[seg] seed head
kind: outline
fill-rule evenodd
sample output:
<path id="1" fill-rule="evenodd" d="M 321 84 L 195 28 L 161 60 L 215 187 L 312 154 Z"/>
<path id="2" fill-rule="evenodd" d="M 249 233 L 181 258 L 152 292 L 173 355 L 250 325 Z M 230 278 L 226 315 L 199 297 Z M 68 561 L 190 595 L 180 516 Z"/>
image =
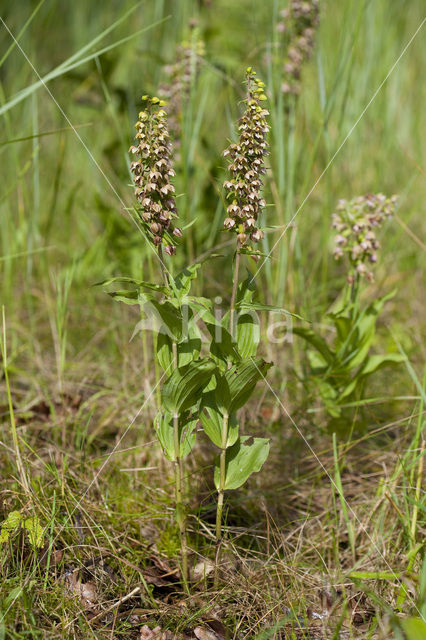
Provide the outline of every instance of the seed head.
<path id="1" fill-rule="evenodd" d="M 374 229 L 381 227 L 385 220 L 391 217 L 397 204 L 398 196 L 394 195 L 389 198 L 380 193 L 360 196 L 348 202 L 344 200 L 339 200 L 336 210 L 332 215 L 332 226 L 337 232 L 335 239 L 334 257 L 339 260 L 345 253 L 349 256 L 350 268 L 348 279 L 350 283 L 354 282 L 355 275 L 365 276 L 369 281 L 373 281 L 373 272 L 368 270 L 366 263 L 373 264 L 377 262 L 377 252 L 380 247 Z"/>
<path id="2" fill-rule="evenodd" d="M 177 217 L 177 211 L 174 196 L 175 189 L 170 180 L 174 175 L 170 157 L 171 147 L 168 130 L 166 112 L 163 108 L 166 104 L 157 97 L 142 96 L 145 103 L 145 109 L 139 113 L 139 119 L 136 125 L 136 144 L 130 148 L 130 152 L 138 158 L 131 163 L 136 197 L 141 206 L 139 214 L 145 230 L 155 246 L 159 246 L 164 242 L 166 254 L 172 255 L 176 252 L 176 248 L 171 242 L 171 234 L 181 238 L 182 232 L 178 227 L 174 227 L 172 220 Z"/>
<path id="3" fill-rule="evenodd" d="M 262 178 L 266 171 L 264 163 L 268 148 L 267 139 L 269 128 L 266 118 L 269 112 L 261 105 L 267 98 L 265 92 L 265 84 L 256 77 L 256 72 L 250 67 L 246 70 L 247 96 L 245 101 L 246 109 L 238 124 L 238 129 L 240 133 L 238 142 L 232 144 L 224 151 L 223 155 L 228 158 L 229 164 L 228 168 L 230 176 L 224 183 L 224 188 L 227 193 L 226 197 L 230 202 L 227 211 L 228 216 L 224 222 L 225 229 L 236 233 L 239 245 L 243 247 L 249 239 L 253 242 L 258 242 L 263 236 L 262 232 L 257 228 L 258 217 L 266 203 L 261 196 Z"/>

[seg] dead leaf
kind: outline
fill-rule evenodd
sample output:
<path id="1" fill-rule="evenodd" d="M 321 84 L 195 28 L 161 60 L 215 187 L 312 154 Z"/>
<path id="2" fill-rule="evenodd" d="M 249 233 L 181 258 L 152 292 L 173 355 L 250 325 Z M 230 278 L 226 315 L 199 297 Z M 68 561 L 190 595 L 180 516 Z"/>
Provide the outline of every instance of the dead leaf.
<path id="1" fill-rule="evenodd" d="M 159 625 L 153 629 L 149 629 L 148 625 L 144 625 L 140 630 L 140 634 L 141 640 L 173 640 L 174 634 L 168 630 L 163 631 Z"/>
<path id="2" fill-rule="evenodd" d="M 93 611 L 97 604 L 98 600 L 96 586 L 93 582 L 89 581 L 83 583 L 79 578 L 79 569 L 67 573 L 65 576 L 65 584 L 68 591 L 79 598 L 82 606 L 87 611 Z"/>
<path id="3" fill-rule="evenodd" d="M 195 566 L 192 571 L 192 579 L 196 582 L 202 580 L 208 576 L 214 569 L 214 563 L 207 559 L 198 562 Z"/>
<path id="4" fill-rule="evenodd" d="M 222 640 L 222 636 L 217 635 L 214 631 L 201 626 L 198 626 L 194 628 L 194 633 L 198 640 Z"/>

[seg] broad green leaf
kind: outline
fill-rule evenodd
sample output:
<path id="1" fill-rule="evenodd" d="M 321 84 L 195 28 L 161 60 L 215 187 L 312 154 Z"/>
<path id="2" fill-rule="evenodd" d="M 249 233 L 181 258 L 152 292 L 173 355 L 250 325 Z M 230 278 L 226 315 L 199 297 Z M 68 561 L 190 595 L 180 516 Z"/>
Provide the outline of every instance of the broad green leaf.
<path id="1" fill-rule="evenodd" d="M 199 269 L 205 261 L 215 258 L 220 256 L 217 254 L 211 254 L 204 259 L 187 267 L 178 274 L 174 280 L 174 284 L 179 298 L 183 299 L 182 298 L 188 295 L 191 287 L 191 282 L 197 277 Z"/>
<path id="2" fill-rule="evenodd" d="M 200 415 L 201 422 L 205 433 L 209 438 L 217 447 L 222 448 L 223 415 L 213 404 L 211 405 L 205 405 Z M 228 417 L 228 430 L 226 443 L 226 447 L 231 447 L 237 441 L 238 437 L 239 427 L 234 415 Z"/>
<path id="3" fill-rule="evenodd" d="M 239 362 L 241 358 L 236 345 L 232 339 L 231 335 L 225 327 L 219 323 L 215 324 L 206 323 L 206 326 L 211 336 L 210 353 L 218 365 L 225 369 L 229 361 L 234 362 Z"/>
<path id="4" fill-rule="evenodd" d="M 217 372 L 215 375 L 216 383 L 216 387 L 214 393 L 214 398 L 216 407 L 223 413 L 227 413 L 229 415 L 230 408 L 232 399 L 228 381 L 225 374 Z"/>
<path id="5" fill-rule="evenodd" d="M 151 305 L 157 315 L 175 340 L 180 341 L 182 337 L 183 327 L 183 319 L 181 313 L 171 302 L 167 301 L 159 302 L 151 296 L 147 296 L 144 294 L 139 296 L 139 301 L 144 312 L 148 313 L 145 304 Z"/>
<path id="6" fill-rule="evenodd" d="M 382 355 L 374 355 L 367 357 L 364 364 L 354 377 L 341 392 L 338 399 L 338 402 L 342 402 L 343 400 L 348 398 L 363 381 L 368 376 L 374 373 L 381 368 L 382 368 L 398 364 L 405 361 L 407 359 L 400 354 L 392 353 L 394 354 Z"/>
<path id="7" fill-rule="evenodd" d="M 163 327 L 160 327 L 160 331 L 157 335 L 156 348 L 156 355 L 159 363 L 163 370 L 169 373 L 172 371 L 173 353 L 172 341 L 170 337 L 163 331 Z"/>
<path id="8" fill-rule="evenodd" d="M 174 281 L 178 294 L 180 298 L 189 294 L 190 289 L 192 280 L 197 277 L 197 273 L 202 264 L 201 262 L 198 262 L 188 267 L 187 267 L 177 275 Z"/>
<path id="9" fill-rule="evenodd" d="M 381 368 L 389 366 L 394 364 L 398 364 L 403 362 L 407 359 L 401 354 L 397 353 L 392 353 L 388 354 L 380 355 L 378 354 L 369 356 L 366 362 L 359 373 L 364 376 L 369 375 L 375 372 Z"/>
<path id="10" fill-rule="evenodd" d="M 178 366 L 181 367 L 197 359 L 200 353 L 202 344 L 199 330 L 193 319 L 191 318 L 188 323 L 187 332 L 179 343 L 178 346 Z M 192 310 L 191 312 L 190 311 L 192 317 Z"/>
<path id="11" fill-rule="evenodd" d="M 253 277 L 248 271 L 248 277 L 238 285 L 236 300 L 236 305 L 237 307 L 243 303 L 251 303 L 255 292 L 256 292 L 256 285 Z"/>
<path id="12" fill-rule="evenodd" d="M 334 359 L 334 355 L 329 348 L 325 340 L 319 335 L 311 329 L 304 328 L 300 327 L 293 327 L 293 333 L 301 337 L 314 347 L 321 354 L 324 359 L 329 365 L 333 363 Z"/>
<path id="13" fill-rule="evenodd" d="M 8 515 L 5 521 L 2 523 L 0 531 L 0 544 L 8 541 L 11 533 L 19 526 L 22 520 L 22 514 L 18 511 L 11 511 Z"/>
<path id="14" fill-rule="evenodd" d="M 228 383 L 231 399 L 231 403 L 229 409 L 229 413 L 233 413 L 244 405 L 247 401 L 254 389 L 256 384 L 259 380 L 264 378 L 268 370 L 272 365 L 272 363 L 267 363 L 261 358 L 251 358 L 246 360 L 242 361 L 226 371 L 225 376 Z"/>
<path id="15" fill-rule="evenodd" d="M 201 347 L 201 339 L 198 334 L 196 327 L 191 326 L 188 330 L 188 338 L 183 340 L 177 344 L 178 366 L 182 367 L 197 359 L 200 353 Z M 156 351 L 158 360 L 162 368 L 170 374 L 172 373 L 173 353 L 173 342 L 165 329 L 163 324 L 157 336 Z"/>
<path id="16" fill-rule="evenodd" d="M 236 489 L 243 485 L 252 473 L 260 471 L 269 454 L 269 440 L 264 438 L 253 438 L 251 444 L 247 444 L 248 437 L 238 438 L 236 443 L 226 451 L 226 471 L 225 490 L 229 490 Z M 220 470 L 217 462 L 215 470 L 214 479 L 216 488 L 219 489 Z"/>
<path id="17" fill-rule="evenodd" d="M 41 525 L 37 516 L 33 516 L 24 520 L 22 524 L 23 529 L 26 531 L 30 545 L 34 548 L 40 548 L 44 546 L 44 542 L 43 535 L 44 531 Z"/>
<path id="18" fill-rule="evenodd" d="M 165 456 L 172 461 L 176 460 L 174 441 L 173 420 L 173 416 L 168 412 L 159 412 L 155 418 L 154 423 L 157 435 L 163 450 Z"/>
<path id="19" fill-rule="evenodd" d="M 338 393 L 333 385 L 324 380 L 320 380 L 318 383 L 318 391 L 327 411 L 332 417 L 336 418 L 340 417 L 341 413 L 341 408 L 337 404 L 337 399 Z"/>
<path id="20" fill-rule="evenodd" d="M 328 367 L 327 361 L 324 358 L 319 351 L 315 351 L 307 350 L 307 356 L 312 373 L 316 375 L 324 372 Z"/>
<path id="21" fill-rule="evenodd" d="M 197 359 L 200 353 L 201 349 L 201 339 L 195 336 L 185 340 L 181 341 L 178 345 L 178 366 L 182 367 Z"/>
<path id="22" fill-rule="evenodd" d="M 381 312 L 386 301 L 390 299 L 395 293 L 394 291 L 389 294 L 377 299 L 361 312 L 353 322 L 353 326 L 347 339 L 337 352 L 337 359 L 340 361 L 343 368 L 349 371 L 357 367 L 362 364 L 367 356 L 375 335 L 377 318 Z"/>
<path id="23" fill-rule="evenodd" d="M 352 322 L 351 318 L 344 315 L 344 311 L 339 313 L 330 313 L 326 316 L 333 320 L 336 330 L 337 334 L 337 338 L 336 347 L 338 349 L 344 344 L 348 337 L 350 333 Z"/>
<path id="24" fill-rule="evenodd" d="M 176 455 L 174 439 L 173 415 L 166 411 L 158 413 L 154 421 L 156 432 L 164 453 L 167 458 L 172 461 L 176 461 Z M 195 443 L 196 436 L 195 431 L 197 419 L 190 419 L 187 415 L 179 416 L 178 422 L 179 440 L 179 454 L 181 458 L 186 457 L 191 451 Z"/>
<path id="25" fill-rule="evenodd" d="M 194 314 L 194 323 L 198 318 L 203 321 L 211 337 L 210 351 L 211 355 L 215 361 L 222 369 L 226 368 L 229 361 L 237 362 L 241 359 L 236 346 L 229 332 L 224 325 L 225 319 L 215 318 L 214 313 L 213 305 L 211 301 L 205 298 L 201 298 L 187 297 L 185 300 L 189 305 Z"/>
<path id="26" fill-rule="evenodd" d="M 243 314 L 239 314 L 237 320 L 237 341 L 238 351 L 242 358 L 248 358 L 256 355 L 258 346 L 260 339 L 259 319 L 251 314 Z"/>
<path id="27" fill-rule="evenodd" d="M 201 359 L 183 367 L 175 369 L 170 377 L 165 384 L 162 390 L 162 396 L 163 406 L 172 413 L 179 413 L 192 406 L 201 397 L 201 393 L 203 389 L 208 383 L 216 368 L 214 363 L 206 359 Z"/>
<path id="28" fill-rule="evenodd" d="M 412 618 L 401 619 L 401 625 L 404 632 L 406 636 L 406 640 L 425 640 L 426 636 L 426 622 L 420 618 Z"/>

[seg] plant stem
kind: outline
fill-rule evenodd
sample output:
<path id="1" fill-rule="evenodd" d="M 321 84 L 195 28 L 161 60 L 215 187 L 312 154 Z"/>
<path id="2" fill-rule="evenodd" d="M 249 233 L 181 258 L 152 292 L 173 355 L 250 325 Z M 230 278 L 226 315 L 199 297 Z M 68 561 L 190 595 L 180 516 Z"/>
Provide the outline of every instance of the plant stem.
<path id="1" fill-rule="evenodd" d="M 226 477 L 226 452 L 228 436 L 229 415 L 224 412 L 222 424 L 220 463 L 220 471 L 216 517 L 216 549 L 215 560 L 214 587 L 217 588 L 219 581 L 219 564 L 222 540 L 222 520 L 224 496 Z M 231 300 L 230 305 L 230 323 L 229 325 L 231 338 L 234 338 L 235 318 L 235 310 L 236 298 L 238 287 L 238 281 L 240 261 L 239 244 L 237 241 L 236 255 L 234 265 Z M 227 368 L 231 368 L 232 363 L 229 359 Z"/>
<path id="2" fill-rule="evenodd" d="M 166 287 L 168 288 L 169 286 L 169 282 L 163 256 L 162 246 L 161 243 L 158 247 L 158 254 L 162 276 Z"/>
<path id="3" fill-rule="evenodd" d="M 232 338 L 234 331 L 234 327 L 235 321 L 234 323 L 235 307 L 236 297 L 238 286 L 238 280 L 240 260 L 240 254 L 238 250 L 238 245 L 237 247 L 236 258 L 235 258 L 233 278 L 233 284 L 231 300 L 230 311 L 230 333 Z"/>
<path id="4" fill-rule="evenodd" d="M 360 277 L 358 273 L 356 273 L 354 277 L 354 280 L 351 286 L 351 289 L 350 300 L 353 306 L 355 307 L 357 306 L 359 291 Z"/>
<path id="5" fill-rule="evenodd" d="M 175 455 L 174 467 L 175 471 L 175 489 L 176 517 L 179 528 L 181 549 L 182 575 L 185 590 L 188 591 L 188 553 L 186 529 L 186 518 L 185 507 L 183 499 L 184 492 L 183 469 L 183 461 L 180 455 L 179 420 L 179 414 L 173 414 L 173 431 Z M 169 282 L 163 258 L 161 243 L 158 247 L 158 253 L 162 274 L 166 287 L 169 287 Z M 178 357 L 177 344 L 174 340 L 172 344 L 173 356 L 173 366 L 175 370 L 178 366 Z"/>
<path id="6" fill-rule="evenodd" d="M 226 453 L 228 434 L 229 417 L 227 413 L 223 414 L 222 431 L 221 449 L 220 460 L 220 471 L 216 517 L 216 552 L 215 563 L 214 586 L 216 588 L 218 587 L 219 575 L 219 565 L 222 537 L 222 520 L 224 496 L 226 476 Z"/>
<path id="7" fill-rule="evenodd" d="M 186 518 L 185 507 L 183 499 L 184 492 L 183 481 L 183 461 L 180 455 L 179 416 L 176 412 L 173 416 L 173 432 L 174 438 L 175 460 L 174 464 L 175 470 L 175 487 L 176 517 L 179 528 L 181 548 L 182 571 L 183 585 L 188 592 L 188 554 L 186 528 Z M 174 341 L 172 346 L 173 352 L 173 360 L 174 368 L 177 368 L 178 364 L 177 344 Z"/>

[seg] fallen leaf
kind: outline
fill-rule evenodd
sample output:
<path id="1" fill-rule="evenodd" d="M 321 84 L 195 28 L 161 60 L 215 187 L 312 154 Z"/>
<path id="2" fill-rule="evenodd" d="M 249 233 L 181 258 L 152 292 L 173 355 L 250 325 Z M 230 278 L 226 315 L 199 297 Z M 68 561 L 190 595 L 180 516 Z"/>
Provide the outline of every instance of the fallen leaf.
<path id="1" fill-rule="evenodd" d="M 203 579 L 209 575 L 214 569 L 214 563 L 207 559 L 202 561 L 201 561 L 196 564 L 192 571 L 192 579 L 197 582 Z"/>
<path id="2" fill-rule="evenodd" d="M 163 631 L 159 625 L 153 629 L 149 629 L 148 625 L 144 625 L 140 630 L 140 634 L 141 640 L 171 640 L 174 638 L 174 634 L 168 630 Z"/>
<path id="3" fill-rule="evenodd" d="M 82 606 L 87 611 L 93 611 L 98 601 L 96 586 L 93 582 L 89 581 L 83 583 L 79 578 L 79 570 L 74 570 L 69 572 L 65 576 L 65 584 L 68 591 L 79 598 Z"/>
<path id="4" fill-rule="evenodd" d="M 198 640 L 222 640 L 222 637 L 218 635 L 212 630 L 201 626 L 198 626 L 194 628 L 194 633 Z"/>

